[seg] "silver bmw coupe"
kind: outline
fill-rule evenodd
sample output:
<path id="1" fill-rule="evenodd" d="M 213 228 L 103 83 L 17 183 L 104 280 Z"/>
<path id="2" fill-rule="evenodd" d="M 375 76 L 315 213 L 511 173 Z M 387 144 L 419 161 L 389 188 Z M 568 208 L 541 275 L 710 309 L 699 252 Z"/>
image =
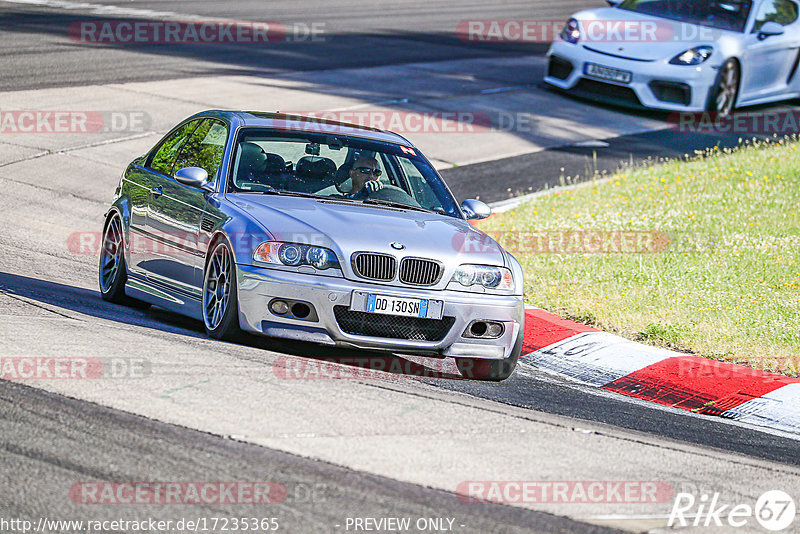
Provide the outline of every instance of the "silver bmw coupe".
<path id="1" fill-rule="evenodd" d="M 467 200 L 459 205 L 440 176 L 416 147 L 398 134 L 354 125 L 289 115 L 254 112 L 209 111 L 192 116 L 170 131 L 150 152 L 134 160 L 124 172 L 104 224 L 98 279 L 103 299 L 117 303 L 150 304 L 202 320 L 209 337 L 234 340 L 242 331 L 327 345 L 454 359 L 460 372 L 466 378 L 499 381 L 511 376 L 521 351 L 524 328 L 523 275 L 519 262 L 488 236 L 472 227 L 469 221 L 490 216 L 490 208 L 478 200 Z"/>

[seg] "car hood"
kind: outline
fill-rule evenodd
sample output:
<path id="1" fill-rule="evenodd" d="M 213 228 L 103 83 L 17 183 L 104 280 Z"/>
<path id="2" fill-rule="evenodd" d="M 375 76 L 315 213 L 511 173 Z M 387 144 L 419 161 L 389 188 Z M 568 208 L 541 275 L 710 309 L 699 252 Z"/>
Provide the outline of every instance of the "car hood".
<path id="1" fill-rule="evenodd" d="M 579 44 L 587 48 L 609 55 L 642 61 L 667 61 L 690 48 L 704 44 L 713 45 L 718 40 L 732 33 L 726 31 L 617 8 L 603 8 L 583 11 L 573 15 L 581 24 L 582 35 Z"/>
<path id="2" fill-rule="evenodd" d="M 228 196 L 233 205 L 260 225 L 273 240 L 313 244 L 333 249 L 346 264 L 354 252 L 365 251 L 391 254 L 399 258 L 410 256 L 434 259 L 442 262 L 447 266 L 470 263 L 503 266 L 507 264 L 502 249 L 496 241 L 471 226 L 467 221 L 434 213 L 365 205 L 351 201 L 331 199 L 327 200 L 271 195 L 238 194 Z M 404 247 L 400 250 L 393 248 L 393 244 Z"/>

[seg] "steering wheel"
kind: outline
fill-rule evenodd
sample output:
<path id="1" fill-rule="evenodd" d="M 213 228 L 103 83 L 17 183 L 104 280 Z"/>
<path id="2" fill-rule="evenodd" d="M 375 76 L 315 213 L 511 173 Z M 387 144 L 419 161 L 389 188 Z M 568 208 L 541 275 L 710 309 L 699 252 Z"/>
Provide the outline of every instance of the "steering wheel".
<path id="1" fill-rule="evenodd" d="M 414 207 L 421 207 L 417 201 L 405 191 L 401 188 L 396 186 L 386 184 L 380 190 L 373 192 L 368 192 L 367 197 L 378 200 L 383 200 L 405 204 Z"/>

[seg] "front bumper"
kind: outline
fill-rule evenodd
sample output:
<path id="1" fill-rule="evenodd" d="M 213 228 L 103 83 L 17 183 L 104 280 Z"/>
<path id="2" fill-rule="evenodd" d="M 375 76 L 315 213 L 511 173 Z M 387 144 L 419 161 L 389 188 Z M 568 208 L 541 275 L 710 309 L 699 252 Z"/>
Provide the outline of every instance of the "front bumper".
<path id="1" fill-rule="evenodd" d="M 453 291 L 436 291 L 357 282 L 343 278 L 313 275 L 237 264 L 237 273 L 240 327 L 246 331 L 269 336 L 347 347 L 429 355 L 491 359 L 504 359 L 510 357 L 524 326 L 524 303 L 521 296 L 503 296 Z M 451 317 L 455 321 L 440 341 L 423 341 L 349 334 L 342 330 L 334 312 L 335 305 L 349 308 L 354 290 L 400 297 L 440 300 L 444 302 L 443 317 Z M 269 310 L 268 305 L 275 298 L 299 301 L 310 304 L 314 310 L 310 320 L 301 320 L 275 315 Z M 462 337 L 472 320 L 486 320 L 504 323 L 503 335 L 496 339 L 479 339 Z"/>
<path id="2" fill-rule="evenodd" d="M 554 87 L 596 100 L 629 107 L 641 107 L 668 111 L 699 112 L 705 111 L 709 92 L 715 83 L 719 66 L 711 63 L 716 59 L 712 57 L 708 62 L 695 66 L 671 65 L 668 58 L 654 61 L 639 61 L 613 56 L 591 50 L 591 45 L 569 43 L 562 41 L 555 41 L 547 53 L 548 67 L 544 81 Z M 595 79 L 585 74 L 585 63 L 592 63 L 634 73 L 631 82 L 627 84 Z"/>

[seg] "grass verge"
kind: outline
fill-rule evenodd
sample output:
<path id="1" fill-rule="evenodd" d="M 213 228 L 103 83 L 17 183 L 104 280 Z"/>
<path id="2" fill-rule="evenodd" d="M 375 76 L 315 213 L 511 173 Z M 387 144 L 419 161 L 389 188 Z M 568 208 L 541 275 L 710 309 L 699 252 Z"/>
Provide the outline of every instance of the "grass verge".
<path id="1" fill-rule="evenodd" d="M 694 159 L 629 170 L 603 182 L 589 183 L 572 190 L 555 192 L 488 219 L 479 225 L 516 255 L 526 272 L 526 302 L 564 316 L 574 317 L 632 339 L 793 376 L 800 375 L 800 161 L 800 140 L 789 139 L 768 144 L 758 144 L 732 151 L 711 150 Z"/>

